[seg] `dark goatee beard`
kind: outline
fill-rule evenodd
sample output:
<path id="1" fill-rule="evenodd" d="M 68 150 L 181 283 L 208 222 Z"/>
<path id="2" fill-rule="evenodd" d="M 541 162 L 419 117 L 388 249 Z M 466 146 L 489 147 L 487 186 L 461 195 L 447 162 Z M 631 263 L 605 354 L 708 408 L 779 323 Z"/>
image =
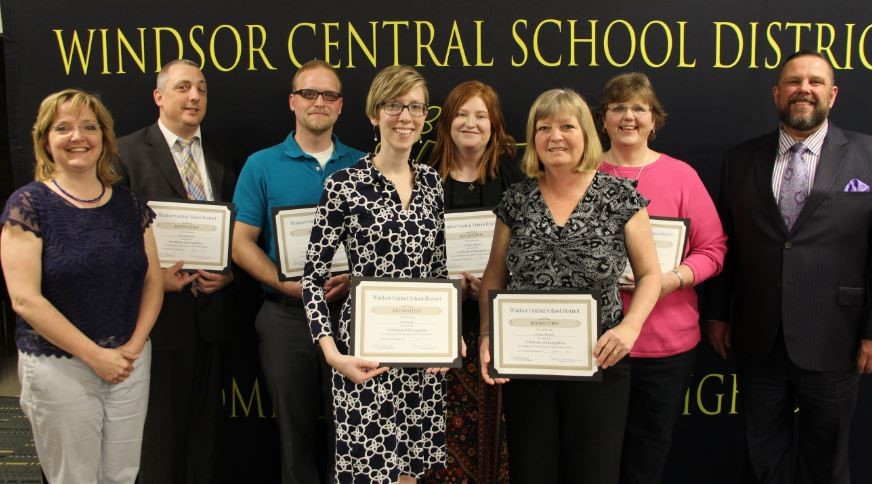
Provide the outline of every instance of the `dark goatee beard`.
<path id="1" fill-rule="evenodd" d="M 782 123 L 792 129 L 799 131 L 807 131 L 819 126 L 825 121 L 828 115 L 829 107 L 825 104 L 819 103 L 815 103 L 811 113 L 803 114 L 791 114 L 791 108 L 792 104 L 797 101 L 793 101 L 787 106 L 779 111 L 779 117 Z M 815 102 L 811 100 L 802 99 L 809 102 Z"/>

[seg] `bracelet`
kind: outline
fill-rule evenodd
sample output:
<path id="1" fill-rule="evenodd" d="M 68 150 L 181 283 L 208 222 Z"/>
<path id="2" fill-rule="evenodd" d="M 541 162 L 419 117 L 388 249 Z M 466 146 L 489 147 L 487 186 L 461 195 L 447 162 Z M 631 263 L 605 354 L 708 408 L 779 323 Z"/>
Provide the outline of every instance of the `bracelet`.
<path id="1" fill-rule="evenodd" d="M 490 334 L 490 332 L 480 332 L 479 334 L 480 338 L 482 336 L 489 336 Z"/>
<path id="2" fill-rule="evenodd" d="M 670 271 L 670 272 L 676 275 L 679 281 L 679 289 L 681 289 L 685 287 L 685 281 L 682 275 L 678 270 L 674 269 Z"/>

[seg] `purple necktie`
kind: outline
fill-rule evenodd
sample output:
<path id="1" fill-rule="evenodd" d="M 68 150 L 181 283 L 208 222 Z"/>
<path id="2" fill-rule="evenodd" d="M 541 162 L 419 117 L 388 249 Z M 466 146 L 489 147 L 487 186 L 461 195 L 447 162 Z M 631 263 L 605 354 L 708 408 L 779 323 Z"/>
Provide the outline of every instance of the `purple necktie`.
<path id="1" fill-rule="evenodd" d="M 792 228 L 804 204 L 809 192 L 809 175 L 807 163 L 803 156 L 807 148 L 801 143 L 797 143 L 790 148 L 790 155 L 783 176 L 779 201 L 780 208 L 788 230 Z"/>

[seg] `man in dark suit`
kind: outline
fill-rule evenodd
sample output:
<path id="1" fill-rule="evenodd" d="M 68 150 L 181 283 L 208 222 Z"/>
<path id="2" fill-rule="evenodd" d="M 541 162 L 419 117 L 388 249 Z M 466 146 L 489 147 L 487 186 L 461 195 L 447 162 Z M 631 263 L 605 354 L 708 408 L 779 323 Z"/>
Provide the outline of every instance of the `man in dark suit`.
<path id="1" fill-rule="evenodd" d="M 872 372 L 872 307 L 869 302 L 872 268 L 872 137 L 840 129 L 826 119 L 838 93 L 831 64 L 817 52 L 804 51 L 791 55 L 781 67 L 772 93 L 781 121 L 780 130 L 730 148 L 724 160 L 718 208 L 729 239 L 725 270 L 708 287 L 705 311 L 711 344 L 725 358 L 729 349 L 735 350 L 751 472 L 758 483 L 849 483 L 848 454 L 849 431 L 858 391 L 858 374 Z M 798 432 L 794 432 L 794 419 L 798 419 Z"/>
<path id="2" fill-rule="evenodd" d="M 182 260 L 163 270 L 165 294 L 163 307 L 151 336 L 153 355 L 149 401 L 144 433 L 139 480 L 140 484 L 159 483 L 211 483 L 215 480 L 220 402 L 219 357 L 221 344 L 230 337 L 231 301 L 227 286 L 233 279 L 233 273 L 219 274 L 200 270 L 189 274 L 182 271 Z M 123 182 L 145 199 L 166 198 L 224 201 L 233 197 L 232 159 L 201 137 L 200 127 L 207 105 L 206 81 L 198 66 L 189 60 L 176 60 L 166 64 L 158 75 L 154 98 L 159 110 L 159 122 L 118 139 L 119 169 Z M 184 166 L 189 162 L 193 168 L 193 175 Z"/>

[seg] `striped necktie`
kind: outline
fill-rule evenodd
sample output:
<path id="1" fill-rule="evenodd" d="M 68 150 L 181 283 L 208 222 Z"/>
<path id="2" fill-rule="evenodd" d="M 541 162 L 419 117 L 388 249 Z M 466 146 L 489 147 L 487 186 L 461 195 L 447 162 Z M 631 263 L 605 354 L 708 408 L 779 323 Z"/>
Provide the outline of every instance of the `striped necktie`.
<path id="1" fill-rule="evenodd" d="M 809 175 L 808 164 L 803 156 L 807 148 L 801 143 L 797 143 L 790 147 L 790 156 L 783 174 L 779 203 L 784 220 L 788 230 L 792 228 L 807 198 L 809 190 Z"/>
<path id="2" fill-rule="evenodd" d="M 206 200 L 206 194 L 203 181 L 192 151 L 193 143 L 199 139 L 195 136 L 190 138 L 178 138 L 175 143 L 181 148 L 181 163 L 179 167 L 182 177 L 189 199 L 194 200 Z"/>

